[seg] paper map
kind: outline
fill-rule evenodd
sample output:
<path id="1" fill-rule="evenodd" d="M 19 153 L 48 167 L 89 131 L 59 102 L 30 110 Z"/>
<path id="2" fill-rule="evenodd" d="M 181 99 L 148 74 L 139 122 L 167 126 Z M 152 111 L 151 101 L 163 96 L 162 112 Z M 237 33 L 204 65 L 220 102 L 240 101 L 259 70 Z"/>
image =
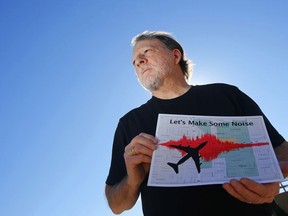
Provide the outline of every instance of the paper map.
<path id="1" fill-rule="evenodd" d="M 148 186 L 161 186 L 166 187 L 185 186 L 215 184 L 220 184 L 227 182 L 231 179 L 238 179 L 246 177 L 261 183 L 283 181 L 283 177 L 269 137 L 262 116 L 229 117 L 201 116 L 177 115 L 159 114 L 156 131 L 156 137 L 159 141 L 158 149 L 153 152 L 151 167 L 148 182 Z"/>

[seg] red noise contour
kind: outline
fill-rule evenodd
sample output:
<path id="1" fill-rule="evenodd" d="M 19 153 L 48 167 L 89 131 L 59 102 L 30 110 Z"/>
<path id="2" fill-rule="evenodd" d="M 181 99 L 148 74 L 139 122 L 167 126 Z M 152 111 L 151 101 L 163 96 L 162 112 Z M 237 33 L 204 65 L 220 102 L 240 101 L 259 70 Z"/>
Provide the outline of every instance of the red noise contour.
<path id="1" fill-rule="evenodd" d="M 187 147 L 195 148 L 199 145 L 204 142 L 208 142 L 204 147 L 199 150 L 199 155 L 206 161 L 212 160 L 216 158 L 222 153 L 231 151 L 237 149 L 250 147 L 255 146 L 261 146 L 270 144 L 268 142 L 250 143 L 237 143 L 229 141 L 222 141 L 215 136 L 216 135 L 208 134 L 204 134 L 203 136 L 189 139 L 184 135 L 183 134 L 182 138 L 176 141 L 172 140 L 171 140 L 167 142 L 159 144 L 166 147 L 170 149 L 175 149 L 181 152 L 182 156 L 186 155 L 187 154 L 184 150 L 177 149 L 169 145 L 177 145 Z"/>

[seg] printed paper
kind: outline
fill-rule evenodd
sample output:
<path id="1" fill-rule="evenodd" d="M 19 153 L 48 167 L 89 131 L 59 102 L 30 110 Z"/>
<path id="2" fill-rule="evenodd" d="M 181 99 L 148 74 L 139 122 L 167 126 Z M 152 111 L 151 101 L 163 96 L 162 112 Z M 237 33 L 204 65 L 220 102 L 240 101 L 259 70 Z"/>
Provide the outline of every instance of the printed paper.
<path id="1" fill-rule="evenodd" d="M 168 187 L 217 184 L 221 184 L 232 179 L 238 179 L 246 177 L 261 183 L 272 182 L 279 182 L 283 180 L 283 176 L 281 171 L 265 126 L 263 116 L 227 117 L 178 115 L 159 114 L 158 119 L 156 133 L 156 137 L 159 141 L 158 147 L 153 154 L 150 172 L 148 182 L 148 186 L 159 186 Z"/>

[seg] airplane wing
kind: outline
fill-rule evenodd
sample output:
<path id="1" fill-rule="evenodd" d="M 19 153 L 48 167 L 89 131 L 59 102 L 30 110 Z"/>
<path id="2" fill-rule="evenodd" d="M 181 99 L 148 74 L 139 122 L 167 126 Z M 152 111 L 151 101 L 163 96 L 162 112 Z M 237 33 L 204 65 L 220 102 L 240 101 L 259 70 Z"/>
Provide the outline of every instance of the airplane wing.
<path id="1" fill-rule="evenodd" d="M 198 173 L 200 173 L 200 164 L 201 166 L 200 159 L 199 150 L 203 148 L 207 143 L 207 141 L 200 144 L 195 148 L 190 147 L 188 146 L 174 145 L 170 145 L 170 146 L 180 150 L 186 151 L 184 152 L 188 153 L 177 163 L 177 165 L 181 164 L 189 158 L 192 157 L 196 166 Z M 169 165 L 171 166 L 171 162 Z M 176 173 L 178 173 L 177 171 Z M 174 169 L 175 171 L 175 168 Z"/>
<path id="2" fill-rule="evenodd" d="M 200 144 L 195 148 L 187 146 L 175 145 L 170 145 L 171 147 L 182 150 L 188 153 L 194 150 L 197 150 L 198 151 L 204 147 L 208 142 L 206 141 Z"/>

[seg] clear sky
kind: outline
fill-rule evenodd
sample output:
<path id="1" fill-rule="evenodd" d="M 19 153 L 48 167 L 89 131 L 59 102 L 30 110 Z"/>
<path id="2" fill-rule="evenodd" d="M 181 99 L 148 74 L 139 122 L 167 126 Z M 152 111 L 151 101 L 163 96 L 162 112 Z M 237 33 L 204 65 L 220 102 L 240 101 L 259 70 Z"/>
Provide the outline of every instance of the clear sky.
<path id="1" fill-rule="evenodd" d="M 288 79 L 288 26 L 288 1 L 284 0 L 225 0 L 176 0 L 117 1 L 101 0 L 11 0 L 7 1 L 1 0 L 0 5 L 0 172 L 0 216 L 112 216 L 104 195 L 104 187 L 109 168 L 114 131 L 120 117 L 133 108 L 142 104 L 150 98 L 150 94 L 139 85 L 131 63 L 131 37 L 145 30 L 161 30 L 171 32 L 183 46 L 188 56 L 196 64 L 191 81 L 192 85 L 219 82 L 236 85 L 256 101 L 273 124 L 284 137 L 288 139 L 287 123 L 288 117 L 287 83 Z M 135 208 L 122 214 L 126 216 L 141 216 L 141 205 L 138 201 Z"/>

